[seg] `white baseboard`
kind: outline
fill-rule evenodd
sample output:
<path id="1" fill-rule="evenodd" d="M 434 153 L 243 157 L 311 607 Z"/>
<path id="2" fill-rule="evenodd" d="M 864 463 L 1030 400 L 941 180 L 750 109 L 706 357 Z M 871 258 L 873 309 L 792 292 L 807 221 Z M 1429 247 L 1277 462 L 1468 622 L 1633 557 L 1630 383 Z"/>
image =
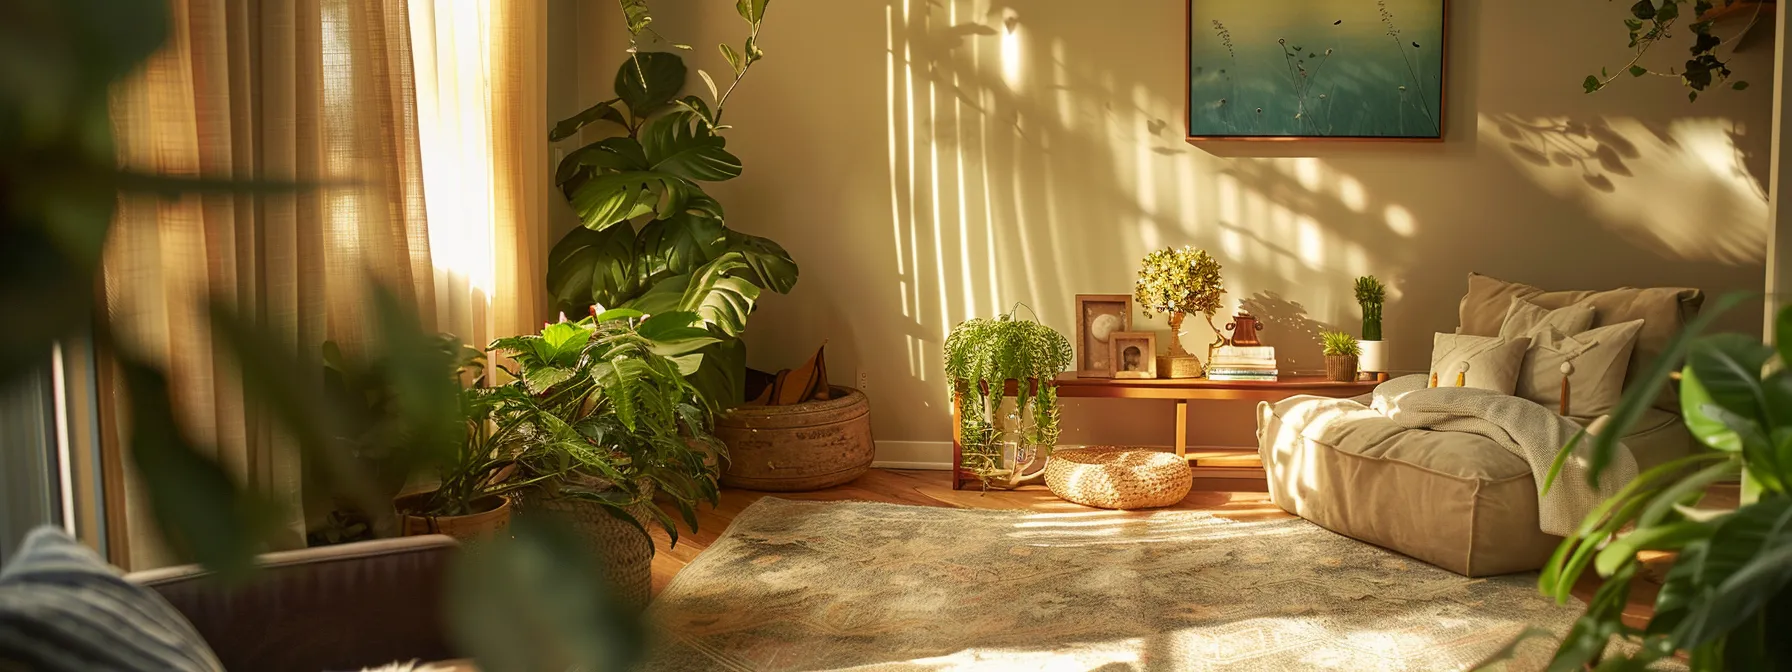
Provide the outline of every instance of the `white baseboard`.
<path id="1" fill-rule="evenodd" d="M 878 468 L 940 470 L 951 470 L 952 443 L 944 441 L 877 441 L 875 445 L 875 456 L 872 466 Z"/>

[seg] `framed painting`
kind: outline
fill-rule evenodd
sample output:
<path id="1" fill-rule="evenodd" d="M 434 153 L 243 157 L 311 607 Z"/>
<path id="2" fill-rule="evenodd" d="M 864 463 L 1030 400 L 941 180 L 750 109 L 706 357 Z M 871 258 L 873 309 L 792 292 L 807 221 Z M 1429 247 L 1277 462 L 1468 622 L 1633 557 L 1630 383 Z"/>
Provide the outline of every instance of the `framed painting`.
<path id="1" fill-rule="evenodd" d="M 1433 141 L 1443 139 L 1448 0 L 1187 0 L 1187 140 L 1293 140 L 1320 139 Z"/>

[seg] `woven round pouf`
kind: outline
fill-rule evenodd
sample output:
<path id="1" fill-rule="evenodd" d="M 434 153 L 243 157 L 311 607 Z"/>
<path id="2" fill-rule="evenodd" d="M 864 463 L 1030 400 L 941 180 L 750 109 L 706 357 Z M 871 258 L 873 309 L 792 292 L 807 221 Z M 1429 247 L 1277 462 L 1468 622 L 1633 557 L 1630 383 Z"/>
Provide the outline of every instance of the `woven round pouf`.
<path id="1" fill-rule="evenodd" d="M 1114 447 L 1092 447 L 1080 449 L 1059 450 L 1052 453 L 1045 468 L 1045 480 L 1050 490 L 1061 498 L 1081 505 L 1111 509 L 1136 509 L 1166 506 L 1180 502 L 1191 491 L 1193 475 L 1186 459 L 1173 453 Z"/>

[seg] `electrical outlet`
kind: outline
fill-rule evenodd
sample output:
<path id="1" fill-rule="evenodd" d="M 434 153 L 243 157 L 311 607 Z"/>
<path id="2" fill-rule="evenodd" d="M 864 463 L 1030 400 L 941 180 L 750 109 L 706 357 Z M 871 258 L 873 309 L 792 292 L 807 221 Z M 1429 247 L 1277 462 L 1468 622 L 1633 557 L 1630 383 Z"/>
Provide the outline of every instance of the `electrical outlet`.
<path id="1" fill-rule="evenodd" d="M 858 371 L 857 378 L 857 388 L 861 391 L 869 391 L 869 373 L 861 369 Z"/>

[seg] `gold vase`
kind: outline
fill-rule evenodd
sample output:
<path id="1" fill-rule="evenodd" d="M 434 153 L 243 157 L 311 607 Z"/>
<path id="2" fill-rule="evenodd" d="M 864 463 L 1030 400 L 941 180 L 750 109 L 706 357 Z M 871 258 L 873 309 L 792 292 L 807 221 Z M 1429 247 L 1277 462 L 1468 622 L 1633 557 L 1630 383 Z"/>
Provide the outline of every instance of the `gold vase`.
<path id="1" fill-rule="evenodd" d="M 1159 377 L 1177 379 L 1202 377 L 1204 371 L 1200 359 L 1187 351 L 1183 346 L 1180 338 L 1182 327 L 1186 314 L 1178 312 L 1170 314 L 1169 321 L 1171 331 L 1169 341 L 1169 354 L 1157 356 Z"/>

